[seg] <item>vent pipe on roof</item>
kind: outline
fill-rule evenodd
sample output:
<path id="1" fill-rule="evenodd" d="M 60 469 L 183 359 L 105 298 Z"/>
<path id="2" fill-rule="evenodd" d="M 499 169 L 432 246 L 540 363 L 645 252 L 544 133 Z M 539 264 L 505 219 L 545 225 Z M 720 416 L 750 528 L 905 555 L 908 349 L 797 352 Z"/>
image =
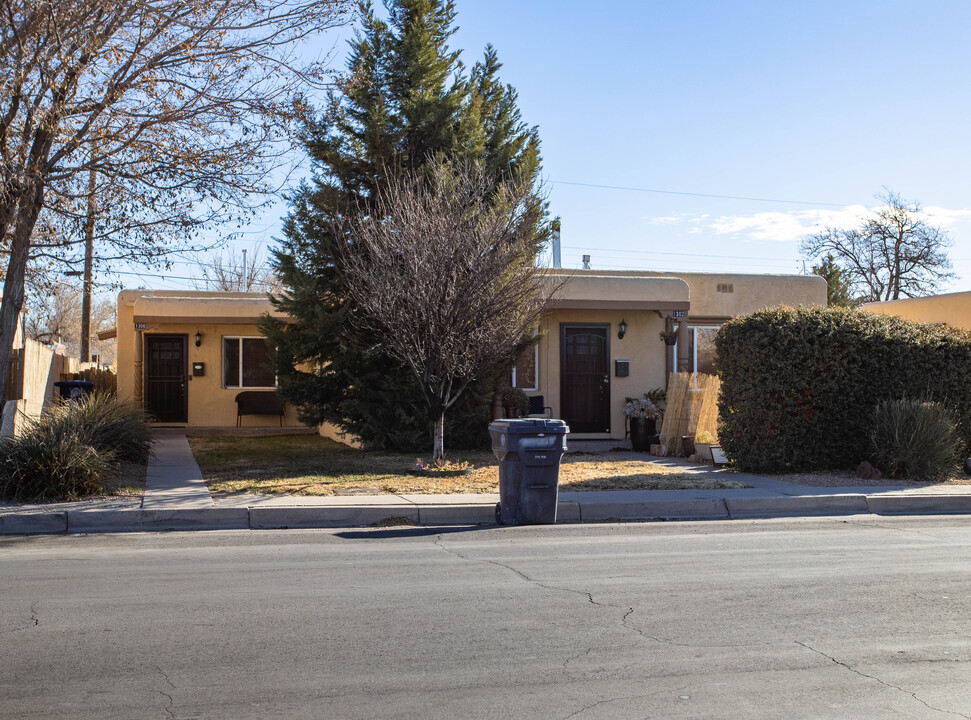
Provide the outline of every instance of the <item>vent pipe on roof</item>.
<path id="1" fill-rule="evenodd" d="M 582 269 L 587 270 L 591 269 L 590 263 L 591 257 L 590 255 L 583 255 L 582 258 L 583 264 Z"/>
<path id="2" fill-rule="evenodd" d="M 553 268 L 558 269 L 562 267 L 561 262 L 561 238 L 560 234 L 561 228 L 561 220 L 558 215 L 551 223 L 552 233 L 552 264 Z"/>

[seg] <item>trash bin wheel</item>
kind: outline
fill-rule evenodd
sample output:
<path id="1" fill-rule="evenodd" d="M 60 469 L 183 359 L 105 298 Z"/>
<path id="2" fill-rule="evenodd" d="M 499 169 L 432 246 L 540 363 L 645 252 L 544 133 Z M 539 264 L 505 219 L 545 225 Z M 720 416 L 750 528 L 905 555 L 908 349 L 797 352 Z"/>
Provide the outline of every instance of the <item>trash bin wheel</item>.
<path id="1" fill-rule="evenodd" d="M 502 525 L 503 523 L 501 517 L 501 503 L 496 503 L 495 510 L 495 518 L 497 524 Z"/>

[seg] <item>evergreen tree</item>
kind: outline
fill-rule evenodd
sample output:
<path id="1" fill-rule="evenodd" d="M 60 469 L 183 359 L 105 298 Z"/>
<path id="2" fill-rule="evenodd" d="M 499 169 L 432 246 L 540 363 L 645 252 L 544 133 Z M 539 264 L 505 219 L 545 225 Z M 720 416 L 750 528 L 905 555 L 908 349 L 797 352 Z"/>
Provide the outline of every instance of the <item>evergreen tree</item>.
<path id="1" fill-rule="evenodd" d="M 851 284 L 848 272 L 837 264 L 833 255 L 829 254 L 821 260 L 820 264 L 812 267 L 812 274 L 822 277 L 827 281 L 827 306 L 856 307 L 859 303 L 852 298 Z"/>
<path id="2" fill-rule="evenodd" d="M 281 245 L 275 253 L 277 272 L 287 290 L 272 299 L 294 322 L 264 320 L 263 330 L 276 350 L 275 359 L 281 395 L 298 407 L 301 419 L 310 423 L 333 422 L 373 447 L 402 450 L 427 447 L 431 424 L 424 399 L 411 372 L 396 361 L 367 352 L 374 343 L 355 322 L 355 311 L 342 287 L 338 248 L 347 239 L 337 234 L 335 219 L 366 204 L 392 175 L 421 170 L 430 159 L 479 160 L 490 171 L 536 181 L 540 165 L 538 132 L 522 122 L 515 90 L 499 80 L 500 63 L 492 46 L 467 74 L 457 52 L 448 47 L 456 15 L 452 0 L 388 0 L 388 21 L 377 18 L 370 3 L 362 5 L 362 24 L 351 44 L 348 79 L 329 98 L 321 115 L 307 122 L 303 141 L 316 173 L 312 182 L 303 184 L 293 195 Z M 445 430 L 450 447 L 468 447 L 486 440 L 487 400 L 509 366 L 496 366 L 454 407 Z M 537 251 L 545 238 L 545 225 L 539 222 L 535 234 Z"/>

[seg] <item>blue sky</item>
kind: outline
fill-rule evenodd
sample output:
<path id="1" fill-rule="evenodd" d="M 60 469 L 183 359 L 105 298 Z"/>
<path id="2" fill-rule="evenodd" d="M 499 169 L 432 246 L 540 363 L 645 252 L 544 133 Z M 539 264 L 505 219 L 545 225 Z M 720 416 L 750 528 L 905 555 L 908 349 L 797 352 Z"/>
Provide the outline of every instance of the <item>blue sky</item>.
<path id="1" fill-rule="evenodd" d="M 457 0 L 459 30 L 451 42 L 470 66 L 492 42 L 503 64 L 502 78 L 516 87 L 524 120 L 539 126 L 551 214 L 562 216 L 563 266 L 578 268 L 582 254 L 591 254 L 594 268 L 787 273 L 803 270 L 798 238 L 820 224 L 854 224 L 884 186 L 924 205 L 931 221 L 947 229 L 955 243 L 950 253 L 958 277 L 946 290 L 971 290 L 971 156 L 968 75 L 971 70 L 971 2 L 613 2 Z M 233 249 L 271 243 L 285 205 L 279 205 L 256 222 L 252 233 L 230 244 Z M 172 275 L 192 274 L 189 265 L 174 268 Z"/>

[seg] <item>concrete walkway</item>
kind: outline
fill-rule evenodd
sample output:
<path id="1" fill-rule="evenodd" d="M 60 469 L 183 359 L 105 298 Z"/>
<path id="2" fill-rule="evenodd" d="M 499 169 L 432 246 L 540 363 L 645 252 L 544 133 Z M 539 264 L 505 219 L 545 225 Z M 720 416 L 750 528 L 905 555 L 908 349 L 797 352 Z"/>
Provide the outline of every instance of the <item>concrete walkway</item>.
<path id="1" fill-rule="evenodd" d="M 157 429 L 153 436 L 153 455 L 148 464 L 145 491 L 142 508 L 154 510 L 196 508 L 214 508 L 214 503 L 200 469 L 191 452 L 184 431 L 169 429 Z"/>
<path id="2" fill-rule="evenodd" d="M 498 494 L 307 496 L 241 494 L 213 501 L 182 429 L 160 429 L 155 432 L 154 456 L 149 463 L 143 503 L 111 501 L 0 507 L 0 534 L 83 532 L 347 527 L 380 524 L 467 525 L 494 523 Z M 691 475 L 718 477 L 747 483 L 749 489 L 681 490 L 560 491 L 558 498 L 557 522 L 580 522 L 723 519 L 864 514 L 971 514 L 971 486 L 889 486 L 807 487 L 769 478 L 626 451 L 589 447 L 571 442 L 571 449 L 600 452 L 612 458 L 654 462 Z"/>

